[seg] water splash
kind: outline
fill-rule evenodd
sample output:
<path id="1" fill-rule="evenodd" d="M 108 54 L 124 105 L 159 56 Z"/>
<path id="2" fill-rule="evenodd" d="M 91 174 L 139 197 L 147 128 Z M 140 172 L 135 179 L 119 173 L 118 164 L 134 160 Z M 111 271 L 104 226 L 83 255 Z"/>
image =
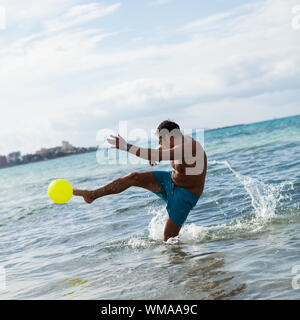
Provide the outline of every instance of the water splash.
<path id="1" fill-rule="evenodd" d="M 151 243 L 151 242 L 146 239 L 135 237 L 133 237 L 129 239 L 127 244 L 128 246 L 129 247 L 133 249 L 142 249 L 150 247 Z"/>
<path id="2" fill-rule="evenodd" d="M 157 209 L 152 208 L 152 212 L 154 216 L 151 220 L 148 227 L 149 234 L 149 238 L 156 241 L 163 240 L 163 237 L 164 229 L 167 217 L 167 213 L 164 207 L 162 207 L 157 210 Z"/>
<path id="3" fill-rule="evenodd" d="M 253 205 L 255 215 L 258 217 L 269 219 L 275 215 L 275 210 L 277 205 L 282 198 L 280 193 L 282 189 L 285 184 L 275 185 L 269 185 L 251 177 L 243 175 L 235 171 L 227 161 L 217 161 L 215 160 L 209 163 L 212 164 L 221 164 L 227 167 L 235 176 L 243 186 L 247 192 L 251 199 L 252 207 Z"/>

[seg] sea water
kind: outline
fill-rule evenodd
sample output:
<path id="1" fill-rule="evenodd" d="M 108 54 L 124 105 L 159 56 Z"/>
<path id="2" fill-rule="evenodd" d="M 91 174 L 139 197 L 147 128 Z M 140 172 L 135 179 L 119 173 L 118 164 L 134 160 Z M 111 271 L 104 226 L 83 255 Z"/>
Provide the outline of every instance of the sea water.
<path id="1" fill-rule="evenodd" d="M 131 172 L 153 170 L 148 164 L 106 165 L 97 162 L 96 152 L 20 166 L 0 170 L 0 298 L 5 299 L 300 299 L 300 282 L 297 277 L 300 269 L 300 115 L 282 119 L 205 131 L 205 147 L 208 157 L 208 169 L 204 193 L 190 214 L 178 237 L 163 241 L 163 229 L 167 215 L 164 202 L 151 192 L 133 187 L 121 194 L 104 197 L 89 205 L 80 198 L 74 197 L 67 205 L 57 205 L 48 200 L 47 191 L 48 183 L 57 178 L 64 178 L 77 187 L 93 189 Z M 154 170 L 166 170 L 170 168 L 167 163 L 160 163 Z"/>

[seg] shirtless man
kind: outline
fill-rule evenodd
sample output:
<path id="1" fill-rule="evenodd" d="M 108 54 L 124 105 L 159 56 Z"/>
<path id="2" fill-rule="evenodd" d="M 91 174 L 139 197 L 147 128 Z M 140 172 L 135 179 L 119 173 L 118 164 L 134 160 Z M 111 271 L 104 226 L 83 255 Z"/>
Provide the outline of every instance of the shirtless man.
<path id="1" fill-rule="evenodd" d="M 161 123 L 157 129 L 157 135 L 159 139 L 159 147 L 155 149 L 142 148 L 127 143 L 120 135 L 116 136 L 111 135 L 107 140 L 113 147 L 133 154 L 141 158 L 148 160 L 151 166 L 155 165 L 158 162 L 166 160 L 171 161 L 172 171 L 160 171 L 156 170 L 143 172 L 133 172 L 128 175 L 116 179 L 98 189 L 89 191 L 87 190 L 74 189 L 74 195 L 78 196 L 82 196 L 87 203 L 91 203 L 98 198 L 108 195 L 120 193 L 132 186 L 144 188 L 156 194 L 167 203 L 168 218 L 164 230 L 164 241 L 166 241 L 171 237 L 177 236 L 190 211 L 196 204 L 204 189 L 207 166 L 207 157 L 201 145 L 196 141 L 190 137 L 182 134 L 178 125 L 172 121 L 166 120 Z"/>

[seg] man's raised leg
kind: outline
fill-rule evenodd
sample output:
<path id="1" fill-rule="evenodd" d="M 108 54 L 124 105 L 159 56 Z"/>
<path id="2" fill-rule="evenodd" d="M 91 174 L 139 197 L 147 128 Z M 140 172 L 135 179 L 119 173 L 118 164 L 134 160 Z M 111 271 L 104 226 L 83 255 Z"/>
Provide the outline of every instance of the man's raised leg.
<path id="1" fill-rule="evenodd" d="M 103 186 L 98 189 L 89 191 L 89 190 L 74 189 L 72 193 L 76 196 L 82 196 L 87 203 L 91 203 L 95 200 L 101 197 L 112 194 L 117 194 L 122 192 L 132 186 L 140 187 L 156 193 L 160 193 L 161 189 L 152 171 L 146 172 L 133 172 L 126 176 L 118 178 L 107 184 Z"/>

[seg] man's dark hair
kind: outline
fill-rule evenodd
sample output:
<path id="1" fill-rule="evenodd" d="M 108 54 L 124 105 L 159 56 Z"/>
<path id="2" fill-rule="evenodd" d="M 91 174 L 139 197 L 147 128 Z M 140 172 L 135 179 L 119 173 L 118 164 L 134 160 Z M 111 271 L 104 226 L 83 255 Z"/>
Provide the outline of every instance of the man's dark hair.
<path id="1" fill-rule="evenodd" d="M 166 133 L 169 133 L 174 135 L 181 134 L 179 125 L 178 124 L 174 122 L 169 120 L 164 120 L 166 121 L 161 122 L 158 127 L 157 130 L 157 134 L 161 136 L 165 136 Z"/>

